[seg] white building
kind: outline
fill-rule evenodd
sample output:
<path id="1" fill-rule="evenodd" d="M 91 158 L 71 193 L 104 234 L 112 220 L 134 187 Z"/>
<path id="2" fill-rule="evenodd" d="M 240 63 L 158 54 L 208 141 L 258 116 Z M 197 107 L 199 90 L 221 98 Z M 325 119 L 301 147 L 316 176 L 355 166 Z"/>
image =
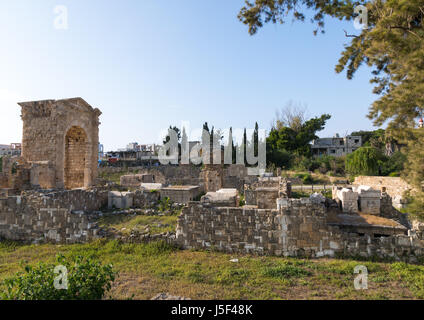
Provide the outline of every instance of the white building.
<path id="1" fill-rule="evenodd" d="M 314 140 L 311 145 L 312 151 L 313 156 L 317 156 L 329 155 L 338 157 L 347 155 L 353 152 L 362 146 L 362 136 L 347 136 L 343 138 L 339 137 L 337 134 L 334 138 L 322 138 Z"/>
<path id="2" fill-rule="evenodd" d="M 98 155 L 98 159 L 101 160 L 104 158 L 104 148 L 103 144 L 100 144 L 99 142 Z"/>
<path id="3" fill-rule="evenodd" d="M 20 156 L 21 154 L 21 144 L 19 143 L 13 143 L 9 145 L 6 145 L 0 144 L 0 157 L 5 156 Z"/>

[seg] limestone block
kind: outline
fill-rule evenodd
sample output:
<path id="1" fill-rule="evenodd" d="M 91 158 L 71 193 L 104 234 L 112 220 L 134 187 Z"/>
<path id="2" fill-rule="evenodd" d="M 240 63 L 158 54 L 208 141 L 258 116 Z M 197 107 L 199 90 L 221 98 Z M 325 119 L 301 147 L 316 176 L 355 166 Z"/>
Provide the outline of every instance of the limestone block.
<path id="1" fill-rule="evenodd" d="M 209 192 L 201 198 L 201 203 L 207 204 L 218 207 L 237 207 L 238 205 L 238 193 L 237 189 L 221 189 L 216 192 Z"/>
<path id="2" fill-rule="evenodd" d="M 342 205 L 343 212 L 348 213 L 355 213 L 359 212 L 359 208 L 358 204 L 359 194 L 351 189 L 344 188 L 340 190 L 336 190 L 337 198 L 341 201 Z"/>
<path id="3" fill-rule="evenodd" d="M 379 215 L 381 210 L 381 190 L 375 190 L 368 186 L 360 185 L 362 186 L 354 187 L 354 191 L 358 192 L 359 198 L 359 204 L 361 212 L 369 214 Z"/>
<path id="4" fill-rule="evenodd" d="M 279 192 L 279 188 L 267 188 L 263 187 L 265 188 L 256 188 L 257 205 L 259 209 L 277 209 L 277 200 Z"/>
<path id="5" fill-rule="evenodd" d="M 161 198 L 169 198 L 172 202 L 185 204 L 189 202 L 194 200 L 200 193 L 200 187 L 198 186 L 172 186 L 160 189 L 160 192 Z"/>
<path id="6" fill-rule="evenodd" d="M 108 208 L 111 209 L 114 207 L 120 209 L 124 209 L 129 208 L 133 206 L 133 193 L 129 192 L 110 191 L 108 194 Z"/>
<path id="7" fill-rule="evenodd" d="M 155 190 L 159 190 L 164 186 L 160 183 L 141 183 L 140 186 L 142 190 L 149 190 L 147 191 Z"/>

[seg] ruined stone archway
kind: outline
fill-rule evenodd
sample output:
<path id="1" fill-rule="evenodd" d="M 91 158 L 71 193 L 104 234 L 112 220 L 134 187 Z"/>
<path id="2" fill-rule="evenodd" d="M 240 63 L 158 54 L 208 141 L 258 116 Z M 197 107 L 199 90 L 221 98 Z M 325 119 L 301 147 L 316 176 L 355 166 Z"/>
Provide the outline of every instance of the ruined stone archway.
<path id="1" fill-rule="evenodd" d="M 68 189 L 83 188 L 85 184 L 85 175 L 86 161 L 88 150 L 88 141 L 87 136 L 85 132 L 82 128 L 77 126 L 72 126 L 67 132 L 65 138 L 65 152 L 64 175 L 64 180 L 65 188 Z"/>
<path id="2" fill-rule="evenodd" d="M 91 106 L 84 100 L 78 97 L 69 99 L 36 101 L 19 103 L 22 109 L 23 130 L 22 149 L 22 156 L 30 170 L 30 185 L 45 188 L 71 189 L 76 188 L 88 188 L 94 185 L 98 166 L 99 123 L 100 110 Z"/>

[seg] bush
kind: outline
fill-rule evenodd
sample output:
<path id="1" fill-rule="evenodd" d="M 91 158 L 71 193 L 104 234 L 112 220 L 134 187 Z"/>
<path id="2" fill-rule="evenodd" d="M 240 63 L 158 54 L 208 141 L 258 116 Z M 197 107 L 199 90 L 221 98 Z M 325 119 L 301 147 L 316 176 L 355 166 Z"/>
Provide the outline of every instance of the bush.
<path id="1" fill-rule="evenodd" d="M 101 263 L 91 258 L 85 258 L 78 256 L 71 259 L 67 259 L 62 255 L 57 256 L 57 265 L 40 263 L 35 267 L 27 265 L 24 268 L 24 272 L 19 272 L 14 276 L 5 280 L 2 284 L 6 287 L 6 291 L 0 293 L 0 298 L 6 300 L 95 300 L 102 299 L 110 289 L 116 274 L 113 270 L 112 265 L 101 265 Z M 63 268 L 62 271 L 55 270 L 59 264 Z M 66 271 L 65 276 L 60 272 Z M 61 285 L 65 287 L 57 287 Z"/>
<path id="2" fill-rule="evenodd" d="M 305 174 L 302 180 L 303 184 L 313 184 L 314 182 L 314 180 L 310 174 Z"/>
<path id="3" fill-rule="evenodd" d="M 346 171 L 353 175 L 363 175 L 374 176 L 379 174 L 379 165 L 383 158 L 383 156 L 380 151 L 372 147 L 362 147 L 346 157 Z"/>
<path id="4" fill-rule="evenodd" d="M 397 177 L 400 176 L 400 172 L 404 170 L 404 165 L 406 162 L 406 156 L 402 153 L 398 151 L 394 153 L 391 157 L 386 157 L 385 161 L 382 162 L 381 167 L 381 174 L 385 176 L 388 175 L 393 177 Z"/>
<path id="5" fill-rule="evenodd" d="M 300 178 L 302 180 L 303 184 L 313 184 L 314 182 L 314 180 L 312 176 L 308 173 L 299 173 L 294 175 L 296 178 Z"/>
<path id="6" fill-rule="evenodd" d="M 288 152 L 285 150 L 273 150 L 269 152 L 267 152 L 267 157 L 268 165 L 274 164 L 276 167 L 280 167 L 283 169 L 288 169 L 292 166 L 292 162 L 293 158 L 292 154 Z"/>
<path id="7" fill-rule="evenodd" d="M 241 195 L 239 201 L 239 206 L 241 207 L 245 205 L 246 203 L 244 195 Z"/>
<path id="8" fill-rule="evenodd" d="M 159 201 L 159 205 L 158 207 L 159 211 L 163 213 L 164 212 L 169 211 L 171 208 L 171 202 L 169 198 L 167 196 Z"/>
<path id="9" fill-rule="evenodd" d="M 296 165 L 294 167 L 296 170 L 301 171 L 314 171 L 318 169 L 319 169 L 320 165 L 318 161 L 315 159 L 310 158 L 302 156 L 303 157 L 297 157 L 295 160 Z"/>
<path id="10" fill-rule="evenodd" d="M 330 172 L 335 175 L 344 175 L 345 171 L 345 157 L 337 157 L 326 155 L 325 156 L 321 156 L 317 158 L 299 157 L 294 160 L 296 164 L 294 168 L 300 171 L 317 171 L 322 174 L 325 174 Z"/>

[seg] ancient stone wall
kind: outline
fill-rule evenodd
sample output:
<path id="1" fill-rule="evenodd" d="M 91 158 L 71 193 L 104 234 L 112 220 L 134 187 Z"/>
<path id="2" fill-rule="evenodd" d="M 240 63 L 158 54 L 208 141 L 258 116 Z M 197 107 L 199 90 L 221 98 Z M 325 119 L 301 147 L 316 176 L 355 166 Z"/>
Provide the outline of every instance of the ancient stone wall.
<path id="1" fill-rule="evenodd" d="M 169 166 L 147 167 L 133 167 L 127 168 L 128 175 L 122 177 L 122 183 L 128 187 L 134 187 L 140 182 L 141 176 L 146 174 L 155 176 L 155 183 L 160 183 L 164 185 L 199 185 L 203 192 L 214 191 L 224 188 L 236 188 L 240 193 L 244 193 L 244 183 L 250 184 L 259 179 L 255 176 L 251 176 L 247 175 L 247 168 L 241 165 L 218 166 L 210 165 L 203 169 L 198 166 L 189 165 Z M 99 174 L 110 173 L 116 173 L 121 172 L 125 169 L 114 167 L 104 167 L 99 169 Z"/>
<path id="2" fill-rule="evenodd" d="M 224 175 L 222 184 L 223 188 L 237 189 L 239 192 L 243 192 L 245 180 L 244 178 L 240 178 L 236 176 L 230 176 Z"/>
<path id="3" fill-rule="evenodd" d="M 101 190 L 72 190 L 72 191 L 46 192 L 24 192 L 19 196 L 11 196 L 0 199 L 0 238 L 36 243 L 43 242 L 71 243 L 88 241 L 97 237 L 98 228 L 94 220 L 94 216 L 88 213 L 99 210 L 107 205 L 107 191 Z"/>
<path id="4" fill-rule="evenodd" d="M 245 203 L 246 205 L 255 206 L 257 205 L 257 194 L 256 190 L 254 190 L 246 188 L 244 191 L 244 195 Z"/>
<path id="5" fill-rule="evenodd" d="M 256 201 L 257 199 L 256 205 L 257 205 L 259 209 L 276 209 L 277 207 L 277 199 L 279 195 L 279 189 L 277 188 L 257 188 L 256 191 Z"/>
<path id="6" fill-rule="evenodd" d="M 4 173 L 0 173 L 0 189 L 4 188 L 8 188 L 9 186 L 8 180 L 8 176 Z"/>
<path id="7" fill-rule="evenodd" d="M 313 203 L 308 199 L 280 199 L 280 210 L 256 209 L 247 207 L 225 208 L 207 207 L 198 202 L 192 202 L 184 209 L 178 220 L 177 233 L 177 243 L 184 248 L 212 248 L 227 252 L 266 254 L 281 256 L 319 257 L 349 256 L 354 257 L 361 256 L 367 258 L 375 257 L 416 262 L 424 257 L 424 242 L 421 235 L 413 234 L 409 235 L 398 235 L 383 237 L 344 232 L 338 226 L 332 226 L 327 223 L 327 209 L 324 204 Z"/>
<path id="8" fill-rule="evenodd" d="M 143 181 L 142 180 L 143 175 L 141 174 L 133 174 L 131 175 L 125 175 L 120 177 L 120 182 L 121 186 L 130 188 L 139 187 Z"/>
<path id="9" fill-rule="evenodd" d="M 387 177 L 365 176 L 360 176 L 355 178 L 355 180 L 353 184 L 358 186 L 361 185 L 369 186 L 373 189 L 380 190 L 384 187 L 386 188 L 386 192 L 393 198 L 398 197 L 396 196 L 402 197 L 405 191 L 413 190 L 412 186 L 411 186 L 405 181 L 399 177 Z"/>
<path id="10" fill-rule="evenodd" d="M 125 177 L 124 183 L 128 183 L 131 185 L 138 182 L 141 178 L 142 175 L 153 175 L 156 183 L 160 183 L 164 185 L 203 185 L 203 180 L 200 178 L 201 168 L 199 167 L 188 165 L 182 165 L 178 166 L 161 166 L 149 168 L 143 167 L 133 167 L 126 169 L 128 173 L 128 176 L 132 176 L 136 175 L 138 177 Z M 115 173 L 122 172 L 124 168 L 108 167 L 99 168 L 99 173 L 103 174 L 106 173 Z"/>
<path id="11" fill-rule="evenodd" d="M 1 163 L 0 178 L 0 189 L 4 188 L 8 188 L 9 186 L 8 180 L 8 176 L 5 169 L 5 161 L 6 157 L 1 157 L 3 158 L 0 158 Z"/>
<path id="12" fill-rule="evenodd" d="M 223 188 L 224 180 L 224 175 L 223 177 L 224 172 L 222 166 L 218 165 L 205 165 L 199 177 L 203 180 L 204 184 L 204 191 L 207 192 L 215 192 L 218 190 Z"/>
<path id="13" fill-rule="evenodd" d="M 160 198 L 160 194 L 158 191 L 138 190 L 134 192 L 123 192 L 114 190 L 116 191 L 109 191 L 108 196 L 108 208 L 110 209 L 119 208 L 117 209 L 139 208 L 143 208 L 152 207 L 157 204 Z"/>
<path id="14" fill-rule="evenodd" d="M 278 207 L 276 202 L 277 198 L 287 198 L 291 197 L 291 183 L 288 179 L 279 177 L 260 177 L 250 182 L 245 184 L 244 189 L 244 193 L 247 206 L 248 205 L 258 206 L 259 209 L 274 209 Z"/>
<path id="15" fill-rule="evenodd" d="M 138 190 L 134 192 L 133 204 L 135 208 L 141 208 L 152 207 L 157 204 L 160 198 L 160 192 L 158 191 L 154 191 L 144 190 L 146 191 L 140 190 Z"/>
<path id="16" fill-rule="evenodd" d="M 45 189 L 54 189 L 56 185 L 55 176 L 55 169 L 50 162 L 33 162 L 32 167 L 30 171 L 30 182 L 31 186 L 36 188 L 41 186 Z"/>
<path id="17" fill-rule="evenodd" d="M 173 202 L 176 203 L 185 204 L 193 200 L 200 195 L 200 187 L 198 186 L 175 186 L 173 187 L 169 187 L 160 189 L 160 193 L 161 199 L 168 198 Z"/>

